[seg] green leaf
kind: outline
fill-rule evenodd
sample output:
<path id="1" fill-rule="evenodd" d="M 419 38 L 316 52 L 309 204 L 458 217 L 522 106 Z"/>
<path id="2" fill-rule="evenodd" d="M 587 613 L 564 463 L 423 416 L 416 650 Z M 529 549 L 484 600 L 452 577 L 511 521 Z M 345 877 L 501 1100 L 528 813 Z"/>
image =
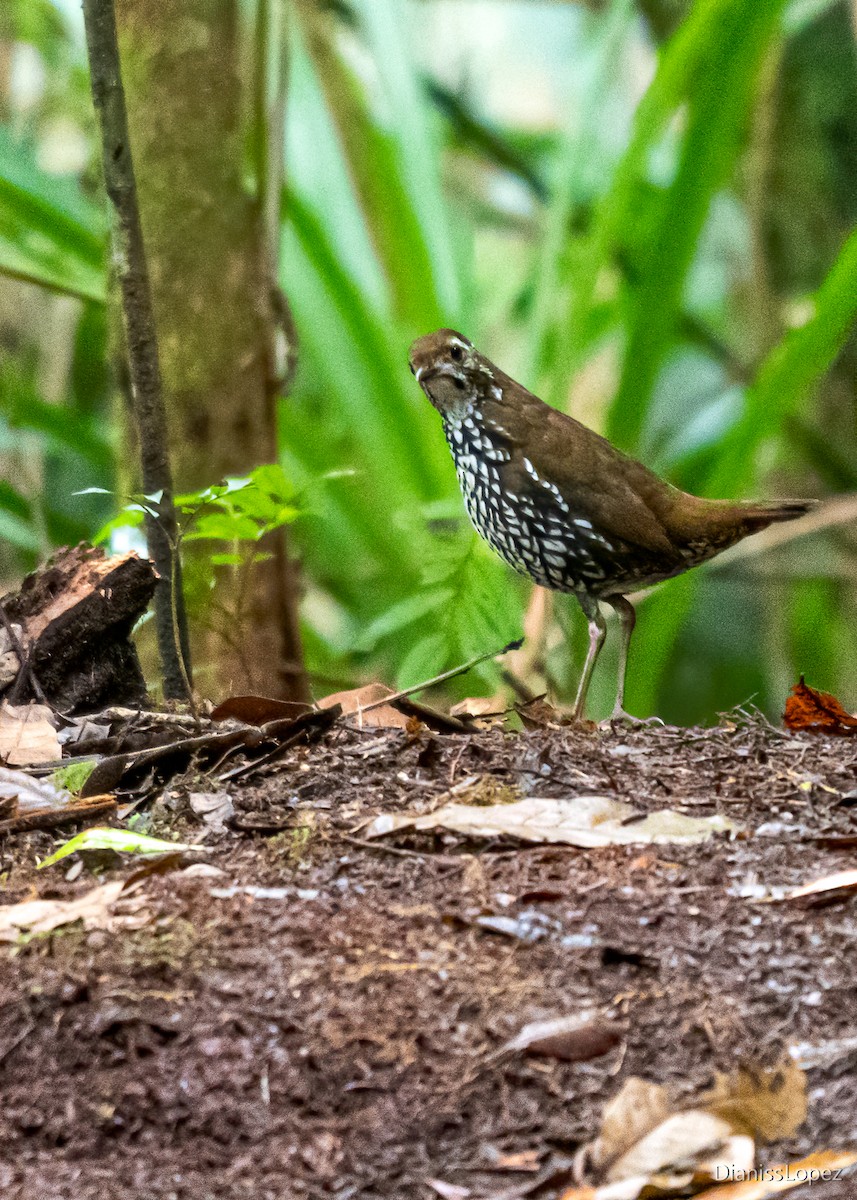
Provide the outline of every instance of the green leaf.
<path id="1" fill-rule="evenodd" d="M 140 528 L 144 524 L 145 514 L 139 506 L 128 506 L 116 516 L 104 524 L 92 538 L 93 543 L 97 545 L 110 540 L 113 534 L 123 530 Z"/>
<path id="2" fill-rule="evenodd" d="M 105 264 L 106 226 L 98 209 L 86 200 L 70 180 L 48 175 L 37 166 L 32 148 L 14 142 L 6 130 L 0 127 L 0 272 L 82 298 L 103 302 L 106 294 Z"/>
<path id="3" fill-rule="evenodd" d="M 361 653 L 371 650 L 383 639 L 399 631 L 423 617 L 444 607 L 454 597 L 454 590 L 447 588 L 418 593 L 405 599 L 394 605 L 372 622 L 361 634 L 352 648 L 355 653 Z"/>
<path id="4" fill-rule="evenodd" d="M 282 504 L 295 501 L 295 490 L 293 485 L 286 475 L 282 465 L 275 463 L 261 465 L 250 472 L 250 480 L 260 491 L 277 500 Z"/>
<path id="5" fill-rule="evenodd" d="M 97 759 L 78 759 L 55 771 L 50 776 L 50 781 L 58 788 L 64 789 L 73 795 L 78 795 L 97 764 Z"/>
<path id="6" fill-rule="evenodd" d="M 228 541 L 256 541 L 260 535 L 260 527 L 251 517 L 235 512 L 221 511 L 210 513 L 204 513 L 197 518 L 193 529 L 185 535 L 187 540 L 195 540 L 212 539 Z"/>
<path id="7" fill-rule="evenodd" d="M 683 137 L 676 173 L 661 201 L 653 240 L 646 254 L 634 292 L 621 379 L 607 422 L 607 435 L 624 448 L 634 447 L 639 441 L 650 396 L 675 336 L 688 274 L 715 191 L 726 184 L 738 156 L 763 58 L 778 30 L 784 0 L 757 0 L 749 7 L 744 0 L 699 0 L 694 11 L 699 16 L 698 35 L 700 42 L 697 71 L 689 83 L 687 127 Z"/>
<path id="8" fill-rule="evenodd" d="M 419 328 L 428 313 L 430 325 L 442 325 L 442 305 L 437 292 L 432 259 L 415 199 L 418 189 L 406 186 L 406 170 L 413 155 L 407 153 L 403 127 L 405 117 L 421 111 L 411 104 L 407 69 L 381 58 L 372 59 L 383 87 L 392 74 L 391 87 L 398 90 L 397 121 L 386 127 L 371 111 L 366 91 L 337 46 L 337 24 L 331 13 L 315 3 L 305 0 L 295 5 L 318 80 L 322 88 L 346 158 L 368 232 L 385 273 L 395 309 L 412 328 Z M 377 9 L 388 9 L 387 23 L 402 19 L 393 0 L 374 0 L 360 12 L 361 23 L 372 40 L 388 36 L 379 24 Z M 427 177 L 426 166 L 422 164 L 419 175 Z M 406 272 L 400 268 L 405 261 L 410 265 Z M 396 53 L 404 54 L 400 44 Z"/>
<path id="9" fill-rule="evenodd" d="M 398 666 L 396 677 L 397 687 L 408 688 L 432 678 L 450 663 L 450 646 L 448 637 L 441 632 L 434 632 L 418 640 L 404 656 Z"/>
<path id="10" fill-rule="evenodd" d="M 831 366 L 849 335 L 857 318 L 857 233 L 856 229 L 848 239 L 823 283 L 812 298 L 812 317 L 801 327 L 789 331 L 766 359 L 746 397 L 742 415 L 725 440 L 709 485 L 709 494 L 728 496 L 741 494 L 750 489 L 754 480 L 757 455 L 769 439 L 776 435 L 784 422 L 799 406 Z"/>
<path id="11" fill-rule="evenodd" d="M 78 851 L 110 850 L 115 852 L 146 856 L 204 850 L 202 845 L 167 841 L 126 830 L 103 827 L 87 829 L 59 847 L 55 852 L 39 864 L 39 870 L 48 867 Z"/>
<path id="12" fill-rule="evenodd" d="M 0 540 L 4 540 L 24 550 L 39 550 L 43 548 L 41 539 L 33 522 L 16 514 L 4 509 L 0 509 Z"/>

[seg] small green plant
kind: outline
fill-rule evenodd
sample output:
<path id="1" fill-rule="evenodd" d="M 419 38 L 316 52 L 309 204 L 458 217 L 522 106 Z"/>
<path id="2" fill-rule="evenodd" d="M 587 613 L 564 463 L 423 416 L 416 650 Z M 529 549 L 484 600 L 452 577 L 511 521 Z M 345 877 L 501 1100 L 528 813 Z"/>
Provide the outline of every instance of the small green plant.
<path id="1" fill-rule="evenodd" d="M 210 560 L 213 565 L 244 567 L 267 556 L 258 546 L 266 535 L 295 520 L 299 513 L 295 493 L 280 465 L 266 464 L 257 468 L 244 478 L 228 479 L 224 483 L 176 496 L 175 503 L 181 519 L 174 552 L 178 553 L 183 542 L 204 540 L 224 543 L 230 548 L 212 553 Z M 160 495 L 132 495 L 117 515 L 104 525 L 93 540 L 97 544 L 107 541 L 120 530 L 141 527 L 146 514 L 157 516 Z M 79 494 L 104 493 L 105 489 L 91 488 Z"/>
<path id="2" fill-rule="evenodd" d="M 197 597 L 209 596 L 214 586 L 216 570 L 235 570 L 240 584 L 233 592 L 239 597 L 239 609 L 228 614 L 230 624 L 239 628 L 243 622 L 242 601 L 247 594 L 252 567 L 271 556 L 264 542 L 269 534 L 294 521 L 300 513 L 295 491 L 280 465 L 264 463 L 242 478 L 228 479 L 223 483 L 180 495 L 175 498 L 178 526 L 176 537 L 171 542 L 174 575 L 179 564 L 188 573 L 183 550 L 187 543 L 204 542 L 217 544 L 208 555 L 192 555 L 188 593 Z M 121 533 L 140 528 L 146 517 L 159 517 L 161 494 L 133 494 L 117 515 L 104 525 L 93 540 L 96 544 L 109 541 Z M 181 641 L 177 610 L 173 607 L 174 636 L 177 648 Z M 195 711 L 190 680 L 186 677 L 187 693 L 191 698 L 191 708 Z M 104 493 L 106 489 L 90 488 L 78 494 Z M 201 601 L 195 607 L 198 612 L 204 611 Z M 178 656 L 184 669 L 183 655 Z"/>

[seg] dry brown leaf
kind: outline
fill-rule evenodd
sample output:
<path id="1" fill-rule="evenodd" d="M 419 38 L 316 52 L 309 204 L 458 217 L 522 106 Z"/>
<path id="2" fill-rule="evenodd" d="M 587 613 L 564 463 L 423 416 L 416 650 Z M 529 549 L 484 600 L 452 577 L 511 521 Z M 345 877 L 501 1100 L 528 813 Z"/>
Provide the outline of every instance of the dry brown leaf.
<path id="1" fill-rule="evenodd" d="M 53 713 L 49 706 L 35 703 L 18 706 L 10 705 L 4 701 L 0 706 L 0 760 L 11 766 L 24 766 L 59 760 L 62 753 L 56 730 L 52 722 Z"/>
<path id="2" fill-rule="evenodd" d="M 456 703 L 449 710 L 451 716 L 480 717 L 493 716 L 500 717 L 504 715 L 505 707 L 502 695 L 492 697 L 470 697 Z"/>
<path id="3" fill-rule="evenodd" d="M 340 705 L 343 715 L 354 715 L 360 727 L 393 728 L 407 729 L 409 717 L 390 705 L 384 705 L 365 711 L 368 707 L 396 694 L 393 690 L 379 683 L 372 683 L 359 688 L 335 693 L 325 697 L 317 702 L 318 708 L 325 709 Z"/>
<path id="4" fill-rule="evenodd" d="M 694 1172 L 693 1180 L 696 1187 L 720 1181 L 740 1172 L 747 1173 L 754 1168 L 756 1160 L 756 1144 L 752 1137 L 741 1134 L 734 1134 L 725 1140 L 717 1154 L 705 1158 L 698 1163 Z"/>
<path id="5" fill-rule="evenodd" d="M 510 1041 L 502 1049 L 506 1051 L 519 1051 L 551 1057 L 570 1062 L 586 1061 L 605 1055 L 621 1041 L 623 1033 L 615 1023 L 600 1016 L 584 1013 L 528 1024 Z"/>
<path id="6" fill-rule="evenodd" d="M 601 1133 L 581 1154 L 581 1165 L 592 1168 L 608 1185 L 621 1185 L 614 1195 L 607 1186 L 592 1191 L 593 1200 L 624 1200 L 646 1190 L 646 1196 L 693 1181 L 697 1187 L 752 1168 L 755 1160 L 755 1140 L 771 1141 L 792 1136 L 805 1120 L 807 1108 L 805 1074 L 790 1057 L 770 1068 L 745 1063 L 730 1075 L 716 1075 L 714 1086 L 676 1113 L 666 1087 L 637 1078 L 630 1078 L 604 1109 Z M 566 1194 L 566 1200 L 576 1200 L 573 1190 Z"/>
<path id="7" fill-rule="evenodd" d="M 604 1107 L 600 1136 L 591 1145 L 588 1156 L 589 1161 L 596 1170 L 602 1169 L 628 1152 L 638 1142 L 670 1116 L 672 1110 L 667 1088 L 635 1076 L 626 1080 L 619 1092 Z"/>
<path id="8" fill-rule="evenodd" d="M 852 869 L 823 877 L 808 884 L 802 885 L 781 896 L 763 897 L 761 903 L 776 903 L 795 900 L 807 897 L 840 891 L 844 893 L 857 888 L 857 870 Z"/>
<path id="9" fill-rule="evenodd" d="M 85 929 L 103 928 L 107 929 L 140 927 L 150 919 L 139 912 L 145 902 L 141 896 L 131 897 L 126 890 L 127 901 L 121 913 L 115 910 L 126 883 L 120 880 L 99 885 L 83 895 L 70 900 L 31 900 L 0 908 L 0 942 L 14 942 L 23 934 L 34 935 L 48 932 L 61 926 L 81 920 Z"/>
<path id="10" fill-rule="evenodd" d="M 636 1200 L 643 1195 L 646 1200 L 654 1200 L 657 1196 L 673 1197 L 682 1192 L 691 1180 L 690 1174 L 686 1172 L 680 1175 L 642 1176 L 597 1186 L 573 1187 L 562 1192 L 558 1200 Z"/>
<path id="11" fill-rule="evenodd" d="M 210 714 L 213 721 L 232 719 L 248 724 L 260 726 L 272 720 L 278 720 L 288 717 L 296 717 L 312 710 L 311 706 L 305 703 L 255 695 L 237 695 L 228 698 L 215 707 Z"/>
<path id="12" fill-rule="evenodd" d="M 806 1077 L 802 1069 L 789 1057 L 784 1057 L 777 1065 L 768 1068 L 749 1063 L 742 1065 L 730 1075 L 717 1074 L 712 1089 L 698 1099 L 699 1106 L 728 1122 L 733 1132 L 752 1135 L 759 1142 L 772 1142 L 793 1136 L 807 1118 Z"/>
<path id="13" fill-rule="evenodd" d="M 739 1136 L 733 1136 L 726 1139 L 717 1155 L 703 1160 L 696 1165 L 692 1173 L 688 1171 L 678 1174 L 658 1173 L 634 1177 L 597 1186 L 574 1187 L 563 1192 L 558 1200 L 636 1200 L 643 1195 L 648 1200 L 655 1200 L 657 1196 L 672 1197 L 679 1193 L 684 1195 L 688 1187 L 699 1187 L 727 1177 L 726 1172 L 751 1170 L 755 1163 L 755 1147 L 752 1139 Z M 713 1199 L 721 1195 L 719 1189 L 711 1194 Z"/>
<path id="14" fill-rule="evenodd" d="M 641 1138 L 607 1170 L 606 1179 L 610 1182 L 640 1177 L 649 1178 L 665 1171 L 675 1172 L 685 1170 L 692 1175 L 700 1159 L 717 1153 L 730 1138 L 732 1131 L 729 1123 L 711 1113 L 698 1109 L 673 1114 Z"/>
<path id="15" fill-rule="evenodd" d="M 757 1170 L 756 1174 L 763 1177 L 723 1183 L 697 1194 L 695 1200 L 764 1200 L 768 1197 L 801 1186 L 805 1186 L 810 1179 L 821 1180 L 837 1172 L 845 1170 L 857 1163 L 857 1151 L 820 1151 L 798 1161 Z M 602 1200 L 596 1195 L 592 1200 Z"/>
<path id="16" fill-rule="evenodd" d="M 787 728 L 792 731 L 802 731 L 817 732 L 842 736 L 849 736 L 857 732 L 857 718 L 847 712 L 837 698 L 830 694 L 819 691 L 806 684 L 802 675 L 799 682 L 793 686 L 787 699 L 783 719 Z"/>
<path id="17" fill-rule="evenodd" d="M 644 816 L 629 805 L 606 796 L 580 796 L 572 799 L 541 799 L 532 797 L 513 803 L 484 806 L 448 804 L 428 814 L 382 813 L 367 826 L 363 836 L 370 839 L 406 828 L 429 830 L 441 828 L 471 837 L 492 838 L 507 836 L 529 842 L 562 843 L 589 848 L 623 844 L 669 843 L 688 844 L 703 842 L 716 833 L 737 831 L 737 826 L 724 817 L 692 818 L 667 809 Z"/>

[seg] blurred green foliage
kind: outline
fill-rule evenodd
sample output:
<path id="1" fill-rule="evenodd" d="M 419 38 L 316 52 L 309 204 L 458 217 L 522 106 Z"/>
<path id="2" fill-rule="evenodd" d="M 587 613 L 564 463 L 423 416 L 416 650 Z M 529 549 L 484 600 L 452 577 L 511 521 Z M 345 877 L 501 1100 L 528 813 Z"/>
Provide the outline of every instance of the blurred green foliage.
<path id="1" fill-rule="evenodd" d="M 857 32 L 846 0 L 699 0 L 686 4 L 610 0 L 563 6 L 563 54 L 543 67 L 563 97 L 554 119 L 537 128 L 497 118 L 477 86 L 437 75 L 420 39 L 441 35 L 450 10 L 476 11 L 458 0 L 295 0 L 289 5 L 290 57 L 281 234 L 281 279 L 300 337 L 299 372 L 291 395 L 281 402 L 281 463 L 299 514 L 293 528 L 303 562 L 305 639 L 317 691 L 373 674 L 405 687 L 510 639 L 520 631 L 529 589 L 494 559 L 466 525 L 439 423 L 406 371 L 409 340 L 439 325 L 459 326 L 508 371 L 689 489 L 724 497 L 857 491 L 854 318 L 857 313 Z M 116 439 L 106 370 L 104 220 L 93 180 L 92 127 L 83 105 L 81 40 L 48 1 L 13 0 L 0 41 L 33 48 L 46 82 L 40 102 L 16 112 L 11 92 L 0 103 L 0 272 L 0 441 L 0 459 L 11 465 L 0 485 L 0 568 L 8 581 L 52 544 L 96 531 L 107 515 L 103 500 L 71 498 L 83 486 L 111 487 Z M 857 695 L 850 634 L 855 619 L 854 536 L 845 523 L 790 545 L 671 582 L 643 602 L 628 687 L 631 710 L 689 722 L 750 701 L 775 714 L 799 672 L 847 700 Z M 581 623 L 561 599 L 546 641 L 546 680 L 561 695 L 572 690 L 582 650 Z M 41 162 L 57 121 L 71 122 L 88 150 L 77 169 L 59 176 Z M 12 289 L 39 293 L 39 329 L 17 323 Z M 494 690 L 499 670 L 489 662 L 457 685 L 466 692 Z M 608 658 L 592 690 L 596 710 L 610 706 L 613 675 Z M 535 27 L 555 6 L 519 3 Z M 241 5 L 249 42 L 260 12 Z M 66 315 L 57 344 L 56 304 Z"/>

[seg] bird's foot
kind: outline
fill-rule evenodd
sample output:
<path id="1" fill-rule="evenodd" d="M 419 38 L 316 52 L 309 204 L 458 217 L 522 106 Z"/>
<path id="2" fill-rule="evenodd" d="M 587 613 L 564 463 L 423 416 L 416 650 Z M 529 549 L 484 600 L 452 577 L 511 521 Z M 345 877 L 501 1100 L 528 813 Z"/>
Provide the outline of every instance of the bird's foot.
<path id="1" fill-rule="evenodd" d="M 628 728 L 662 727 L 666 724 L 662 719 L 656 716 L 652 716 L 645 718 L 640 718 L 627 713 L 622 707 L 616 707 L 608 719 L 600 723 L 600 728 L 614 728 L 617 724 Z"/>

